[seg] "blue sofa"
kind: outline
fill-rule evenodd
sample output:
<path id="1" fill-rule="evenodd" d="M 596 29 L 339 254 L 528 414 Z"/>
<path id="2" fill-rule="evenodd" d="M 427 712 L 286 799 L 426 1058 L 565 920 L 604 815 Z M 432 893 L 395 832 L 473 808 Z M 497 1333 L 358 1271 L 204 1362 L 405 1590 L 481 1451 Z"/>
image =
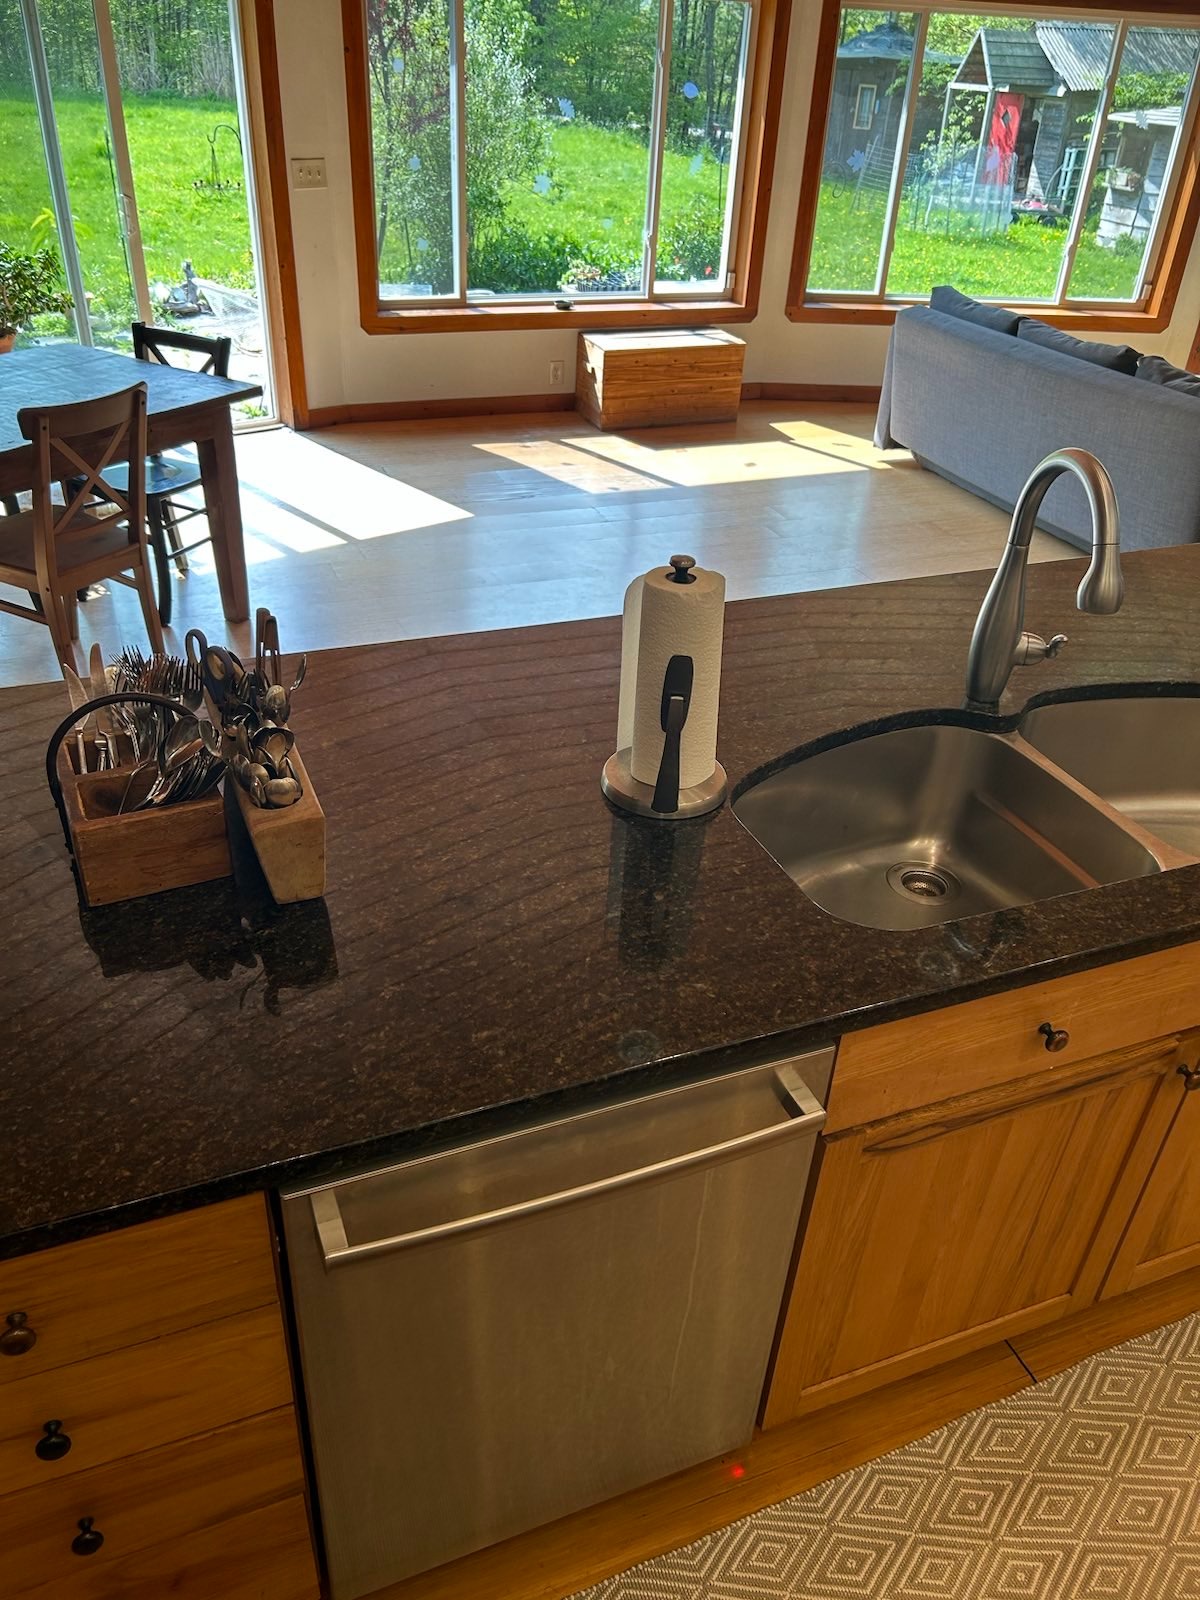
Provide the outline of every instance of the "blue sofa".
<path id="1" fill-rule="evenodd" d="M 1117 494 L 1124 549 L 1149 548 L 1193 542 L 1200 536 L 1200 398 L 1139 376 L 1132 376 L 927 307 L 910 307 L 897 314 L 889 348 L 875 435 L 878 447 L 904 446 L 927 468 L 1008 511 L 1032 469 L 1049 451 L 1068 445 L 1093 451 L 1109 471 Z M 1065 476 L 1051 487 L 1038 524 L 1081 548 L 1090 548 L 1088 511 L 1081 487 Z"/>

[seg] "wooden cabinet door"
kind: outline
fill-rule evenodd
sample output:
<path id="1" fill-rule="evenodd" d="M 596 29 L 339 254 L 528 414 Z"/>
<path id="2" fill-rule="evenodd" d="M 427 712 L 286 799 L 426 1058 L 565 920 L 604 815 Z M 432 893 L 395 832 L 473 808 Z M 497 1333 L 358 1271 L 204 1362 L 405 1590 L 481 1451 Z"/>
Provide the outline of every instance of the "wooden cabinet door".
<path id="1" fill-rule="evenodd" d="M 1174 1119 L 1130 1220 L 1104 1284 L 1102 1295 L 1105 1299 L 1200 1265 L 1200 1033 L 1191 1035 L 1183 1044 L 1183 1058 L 1174 1080 L 1177 1102 Z"/>
<path id="2" fill-rule="evenodd" d="M 1061 1067 L 842 1133 L 823 1141 L 819 1170 L 763 1415 L 767 1427 L 1058 1318 L 1093 1301 L 1177 1107 L 1180 1055 L 1177 1039 Z"/>

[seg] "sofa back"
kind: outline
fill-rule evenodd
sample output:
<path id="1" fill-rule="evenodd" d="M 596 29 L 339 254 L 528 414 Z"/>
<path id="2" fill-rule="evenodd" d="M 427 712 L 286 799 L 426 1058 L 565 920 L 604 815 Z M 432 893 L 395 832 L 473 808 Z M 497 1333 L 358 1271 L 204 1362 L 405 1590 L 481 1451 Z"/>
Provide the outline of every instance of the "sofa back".
<path id="1" fill-rule="evenodd" d="M 1200 400 L 923 307 L 911 307 L 897 314 L 881 403 L 881 430 L 942 474 L 1010 511 L 1030 472 L 1047 453 L 1067 445 L 1095 453 L 1112 477 L 1120 511 L 1122 547 L 1130 550 L 1193 542 L 1200 538 Z M 1085 549 L 1090 546 L 1090 522 L 1083 490 L 1066 476 L 1050 487 L 1038 523 Z"/>

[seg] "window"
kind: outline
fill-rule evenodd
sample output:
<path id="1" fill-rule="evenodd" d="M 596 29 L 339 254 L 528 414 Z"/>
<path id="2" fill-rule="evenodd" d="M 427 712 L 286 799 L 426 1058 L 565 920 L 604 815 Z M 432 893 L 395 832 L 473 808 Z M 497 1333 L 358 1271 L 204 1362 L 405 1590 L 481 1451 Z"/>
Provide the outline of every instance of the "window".
<path id="1" fill-rule="evenodd" d="M 391 332 L 402 322 L 478 328 L 482 311 L 523 326 L 557 312 L 567 326 L 593 322 L 598 312 L 629 322 L 630 305 L 711 317 L 714 303 L 749 310 L 758 266 L 750 260 L 759 184 L 770 139 L 752 107 L 769 99 L 776 0 L 613 0 L 583 6 L 576 0 L 344 0 L 364 327 Z"/>
<path id="2" fill-rule="evenodd" d="M 976 297 L 1041 307 L 1102 326 L 1125 327 L 1133 315 L 1166 325 L 1195 220 L 1188 202 L 1196 183 L 1188 136 L 1194 120 L 1200 33 L 1196 27 L 1037 14 L 983 15 L 947 10 L 896 12 L 831 6 L 823 56 L 831 91 L 810 139 L 789 313 L 859 308 L 873 320 L 887 320 L 889 302 L 925 299 L 934 285 L 947 282 Z M 879 67 L 872 117 L 865 120 L 863 70 Z"/>
<path id="3" fill-rule="evenodd" d="M 873 120 L 877 87 L 873 82 L 859 85 L 856 98 L 853 127 L 857 130 L 870 130 Z"/>

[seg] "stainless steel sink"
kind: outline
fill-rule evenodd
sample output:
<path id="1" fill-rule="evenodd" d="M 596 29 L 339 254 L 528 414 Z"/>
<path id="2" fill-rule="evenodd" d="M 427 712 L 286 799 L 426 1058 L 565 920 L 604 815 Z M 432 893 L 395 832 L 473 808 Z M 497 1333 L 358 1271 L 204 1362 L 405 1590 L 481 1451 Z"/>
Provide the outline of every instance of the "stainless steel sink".
<path id="1" fill-rule="evenodd" d="M 1200 698 L 1141 696 L 1062 702 L 1037 708 L 1026 714 L 1019 731 L 1029 743 L 1127 817 L 1162 840 L 1191 855 L 1200 857 Z"/>
<path id="2" fill-rule="evenodd" d="M 746 790 L 734 803 L 733 813 L 815 903 L 848 921 L 885 929 L 913 929 L 1158 872 L 1161 864 L 1144 844 L 1011 739 L 963 727 L 924 725 L 865 737 L 797 760 Z"/>

